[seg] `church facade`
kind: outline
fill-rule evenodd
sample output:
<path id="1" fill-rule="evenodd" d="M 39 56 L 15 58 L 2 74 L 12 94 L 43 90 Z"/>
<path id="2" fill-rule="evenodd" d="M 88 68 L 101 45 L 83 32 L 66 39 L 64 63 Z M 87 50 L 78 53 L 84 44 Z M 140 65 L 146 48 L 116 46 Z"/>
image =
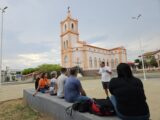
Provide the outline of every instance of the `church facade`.
<path id="1" fill-rule="evenodd" d="M 75 66 L 79 66 L 80 67 L 84 70 L 95 70 L 99 69 L 100 65 L 101 62 L 103 61 L 107 64 L 113 69 L 115 69 L 119 63 L 126 63 L 127 61 L 127 56 L 126 49 L 123 47 L 118 47 L 110 49 L 102 48 L 94 46 L 88 44 L 84 41 L 81 41 L 79 37 L 78 24 L 78 20 L 71 17 L 71 13 L 69 9 L 67 15 L 66 19 L 61 22 L 61 36 L 60 34 L 61 40 L 61 64 L 63 67 L 70 68 Z"/>

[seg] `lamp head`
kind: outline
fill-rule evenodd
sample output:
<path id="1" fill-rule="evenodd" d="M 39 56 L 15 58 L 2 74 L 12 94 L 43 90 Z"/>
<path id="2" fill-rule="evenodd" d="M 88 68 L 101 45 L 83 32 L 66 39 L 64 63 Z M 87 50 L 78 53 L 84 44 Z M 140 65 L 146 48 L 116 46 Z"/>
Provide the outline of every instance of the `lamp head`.
<path id="1" fill-rule="evenodd" d="M 7 6 L 3 8 L 5 9 L 4 10 L 8 8 Z"/>

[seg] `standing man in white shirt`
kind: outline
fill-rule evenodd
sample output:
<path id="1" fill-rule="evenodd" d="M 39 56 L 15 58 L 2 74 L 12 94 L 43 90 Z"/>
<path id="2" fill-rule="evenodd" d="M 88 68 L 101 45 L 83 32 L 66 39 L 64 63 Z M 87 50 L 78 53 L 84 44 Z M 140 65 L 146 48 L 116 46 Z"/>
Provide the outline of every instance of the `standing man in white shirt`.
<path id="1" fill-rule="evenodd" d="M 101 73 L 101 78 L 103 89 L 104 89 L 107 96 L 108 98 L 109 96 L 108 92 L 109 86 L 109 80 L 110 82 L 112 72 L 110 67 L 109 67 L 107 62 L 107 66 L 105 66 L 105 62 L 101 62 L 99 72 L 100 75 Z"/>
<path id="2" fill-rule="evenodd" d="M 61 68 L 61 74 L 58 78 L 58 82 L 57 80 L 58 85 L 57 96 L 60 98 L 64 98 L 64 88 L 65 80 L 69 77 L 66 76 L 67 72 L 67 69 L 65 68 Z"/>

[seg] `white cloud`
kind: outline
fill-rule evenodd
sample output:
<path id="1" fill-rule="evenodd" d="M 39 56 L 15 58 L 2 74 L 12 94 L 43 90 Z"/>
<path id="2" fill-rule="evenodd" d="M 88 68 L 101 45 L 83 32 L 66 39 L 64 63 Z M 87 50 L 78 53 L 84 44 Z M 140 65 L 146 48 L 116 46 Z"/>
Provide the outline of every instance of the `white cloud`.
<path id="1" fill-rule="evenodd" d="M 19 38 L 18 39 L 19 41 L 25 44 L 29 44 L 27 43 L 32 44 L 44 44 L 42 43 L 48 44 L 53 43 L 53 36 L 47 35 L 48 34 L 38 33 L 34 33 L 26 32 L 28 33 L 24 33 L 20 34 Z"/>
<path id="2" fill-rule="evenodd" d="M 11 59 L 5 59 L 3 62 L 3 68 L 4 70 L 6 66 L 9 66 L 11 68 L 15 68 L 22 69 L 31 67 L 35 67 L 41 64 L 47 63 L 47 64 L 51 63 L 49 64 L 60 64 L 61 60 L 60 62 L 61 58 L 60 60 L 60 50 L 58 49 L 52 49 L 48 52 L 40 53 L 34 53 L 20 54 Z"/>

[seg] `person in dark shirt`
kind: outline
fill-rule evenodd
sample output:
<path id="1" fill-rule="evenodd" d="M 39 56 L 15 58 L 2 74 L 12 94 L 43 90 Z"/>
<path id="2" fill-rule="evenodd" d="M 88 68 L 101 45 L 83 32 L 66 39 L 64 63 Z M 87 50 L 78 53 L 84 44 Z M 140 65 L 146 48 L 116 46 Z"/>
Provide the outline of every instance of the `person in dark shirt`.
<path id="1" fill-rule="evenodd" d="M 38 74 L 37 76 L 36 74 L 35 81 L 35 91 L 38 87 L 38 85 L 40 78 L 40 74 Z"/>
<path id="2" fill-rule="evenodd" d="M 144 91 L 143 85 L 141 80 L 133 76 L 132 72 L 129 65 L 125 63 L 120 63 L 117 68 L 118 77 L 114 78 L 112 78 L 109 84 L 109 88 L 111 95 L 111 97 L 110 98 L 114 106 L 116 112 L 119 117 L 123 120 L 149 120 L 150 115 L 148 106 L 146 102 L 146 97 Z"/>

